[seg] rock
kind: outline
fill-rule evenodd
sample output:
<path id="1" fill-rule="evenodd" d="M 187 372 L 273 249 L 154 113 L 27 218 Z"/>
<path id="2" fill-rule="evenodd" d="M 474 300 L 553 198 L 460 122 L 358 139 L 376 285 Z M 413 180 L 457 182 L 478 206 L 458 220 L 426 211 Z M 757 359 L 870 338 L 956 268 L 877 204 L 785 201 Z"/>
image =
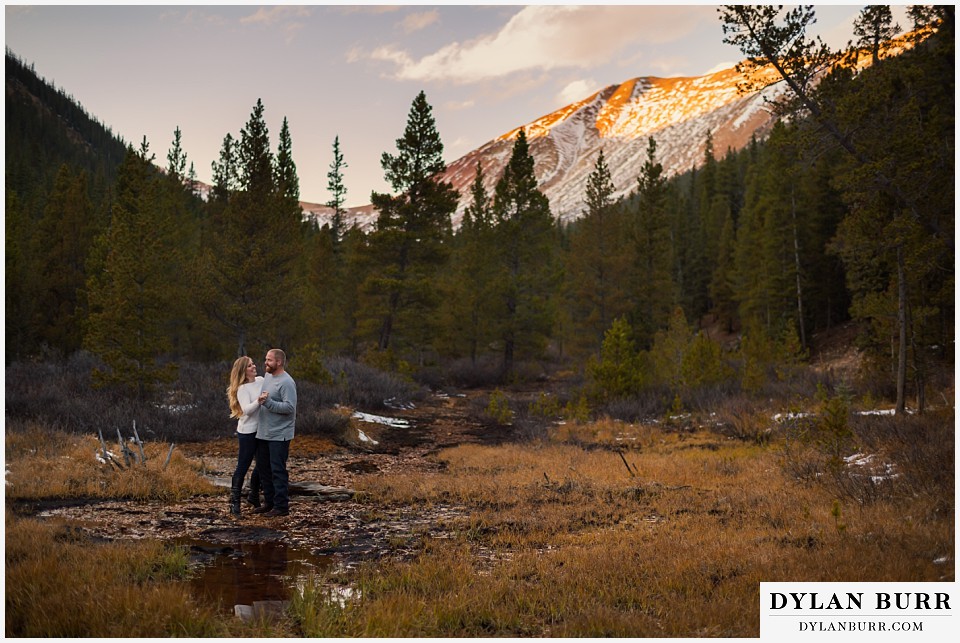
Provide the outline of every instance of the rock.
<path id="1" fill-rule="evenodd" d="M 245 621 L 258 620 L 274 620 L 283 616 L 290 603 L 289 601 L 272 600 L 270 601 L 256 601 L 251 605 L 234 605 L 235 615 Z"/>

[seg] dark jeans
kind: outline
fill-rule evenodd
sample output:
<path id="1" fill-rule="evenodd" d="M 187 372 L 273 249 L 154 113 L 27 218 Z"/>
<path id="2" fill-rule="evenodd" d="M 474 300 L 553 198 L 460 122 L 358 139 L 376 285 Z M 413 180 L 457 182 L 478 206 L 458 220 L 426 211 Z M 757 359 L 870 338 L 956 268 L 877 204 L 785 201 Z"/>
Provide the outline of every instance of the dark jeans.
<path id="1" fill-rule="evenodd" d="M 282 510 L 288 510 L 289 504 L 287 461 L 289 453 L 290 441 L 258 440 L 257 454 L 256 456 L 257 468 L 260 472 L 260 480 L 266 505 Z"/>
<path id="2" fill-rule="evenodd" d="M 238 439 L 238 459 L 236 468 L 231 481 L 232 488 L 241 489 L 247 472 L 256 455 L 258 443 L 255 433 L 246 434 L 242 433 L 237 433 Z M 256 467 L 251 475 L 251 491 L 255 491 L 259 494 L 259 487 L 258 472 Z"/>

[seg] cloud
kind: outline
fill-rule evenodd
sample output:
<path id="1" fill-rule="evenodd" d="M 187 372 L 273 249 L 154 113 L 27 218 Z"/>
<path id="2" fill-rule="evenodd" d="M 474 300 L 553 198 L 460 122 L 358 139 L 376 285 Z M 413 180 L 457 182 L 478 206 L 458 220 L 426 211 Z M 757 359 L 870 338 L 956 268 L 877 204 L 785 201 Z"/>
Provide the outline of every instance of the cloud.
<path id="1" fill-rule="evenodd" d="M 591 95 L 597 91 L 597 82 L 591 79 L 580 79 L 569 83 L 557 94 L 556 99 L 560 104 L 565 105 L 574 103 L 584 99 Z"/>
<path id="2" fill-rule="evenodd" d="M 471 108 L 475 105 L 475 101 L 471 99 L 460 101 L 449 101 L 444 103 L 443 107 L 448 110 L 455 111 Z"/>
<path id="3" fill-rule="evenodd" d="M 293 18 L 307 17 L 311 15 L 311 11 L 309 7 L 297 5 L 295 6 L 279 6 L 261 7 L 253 14 L 244 17 L 240 19 L 240 24 L 261 24 L 270 25 L 283 20 L 287 20 Z"/>
<path id="4" fill-rule="evenodd" d="M 425 28 L 430 25 L 439 21 L 439 12 L 435 10 L 410 14 L 400 22 L 400 26 L 407 34 L 415 32 Z"/>
<path id="5" fill-rule="evenodd" d="M 467 42 L 453 42 L 419 59 L 414 59 L 408 52 L 389 46 L 380 47 L 369 54 L 370 59 L 394 63 L 398 67 L 392 76 L 397 79 L 422 81 L 445 80 L 465 83 L 500 77 L 523 71 L 546 71 L 561 68 L 585 68 L 614 58 L 632 43 L 661 44 L 680 39 L 705 20 L 715 21 L 714 8 L 704 6 L 534 6 L 523 7 L 498 31 Z"/>
<path id="6" fill-rule="evenodd" d="M 188 26 L 196 26 L 201 28 L 209 26 L 213 26 L 222 27 L 227 26 L 231 23 L 223 16 L 216 13 L 212 13 L 196 8 L 190 8 L 184 11 L 179 8 L 174 9 L 161 13 L 159 20 L 178 22 L 183 25 Z"/>

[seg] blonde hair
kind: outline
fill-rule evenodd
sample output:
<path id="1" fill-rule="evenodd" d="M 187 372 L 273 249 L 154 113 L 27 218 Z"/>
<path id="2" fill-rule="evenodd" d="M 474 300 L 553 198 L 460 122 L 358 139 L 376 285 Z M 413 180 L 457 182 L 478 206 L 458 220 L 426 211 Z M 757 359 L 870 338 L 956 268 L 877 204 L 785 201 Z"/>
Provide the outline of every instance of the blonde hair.
<path id="1" fill-rule="evenodd" d="M 230 417 L 236 419 L 242 417 L 243 412 L 238 399 L 237 392 L 240 386 L 246 383 L 246 370 L 249 365 L 253 363 L 252 359 L 246 356 L 242 356 L 235 361 L 231 369 L 229 377 L 229 384 L 226 390 L 229 406 L 231 413 Z"/>

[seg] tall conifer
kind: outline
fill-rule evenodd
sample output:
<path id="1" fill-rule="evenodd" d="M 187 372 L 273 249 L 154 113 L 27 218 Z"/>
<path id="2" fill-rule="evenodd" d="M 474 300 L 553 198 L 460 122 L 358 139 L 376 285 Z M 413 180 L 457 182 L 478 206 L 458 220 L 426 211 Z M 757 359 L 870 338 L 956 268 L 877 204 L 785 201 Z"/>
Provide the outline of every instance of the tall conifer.
<path id="1" fill-rule="evenodd" d="M 333 157 L 327 175 L 327 189 L 330 194 L 330 200 L 325 204 L 333 210 L 330 225 L 330 233 L 335 248 L 342 239 L 346 228 L 346 211 L 345 207 L 347 188 L 344 182 L 343 170 L 348 167 L 340 148 L 339 136 L 335 136 L 333 144 Z"/>
<path id="2" fill-rule="evenodd" d="M 666 180 L 663 174 L 663 167 L 656 159 L 656 142 L 651 136 L 648 141 L 647 156 L 637 181 L 637 207 L 631 229 L 631 239 L 634 245 L 634 264 L 632 268 L 634 300 L 633 321 L 632 325 L 639 345 L 643 348 L 649 347 L 654 333 L 668 322 L 672 311 L 677 304 L 677 293 L 672 274 L 673 261 L 670 224 L 666 213 Z"/>
<path id="3" fill-rule="evenodd" d="M 470 203 L 465 210 L 460 227 L 454 238 L 450 268 L 443 279 L 445 296 L 443 307 L 444 328 L 450 353 L 458 356 L 467 355 L 473 364 L 477 362 L 481 347 L 489 343 L 492 338 L 492 321 L 491 317 L 495 264 L 493 260 L 493 235 L 492 202 L 485 186 L 485 174 L 478 160 L 474 179 L 470 191 Z"/>
<path id="4" fill-rule="evenodd" d="M 84 296 L 86 276 L 86 261 L 93 240 L 94 226 L 93 207 L 87 194 L 87 181 L 85 172 L 75 176 L 64 164 L 58 174 L 41 219 L 34 233 L 32 254 L 38 262 L 36 278 L 38 282 L 36 317 L 31 321 L 42 342 L 65 355 L 69 355 L 80 348 L 82 337 L 82 324 L 86 315 Z"/>
<path id="5" fill-rule="evenodd" d="M 362 314 L 367 330 L 375 337 L 377 350 L 382 352 L 395 348 L 421 350 L 428 348 L 436 332 L 434 312 L 440 304 L 436 284 L 437 269 L 448 261 L 446 242 L 451 234 L 451 215 L 456 207 L 459 195 L 449 183 L 438 181 L 437 176 L 446 168 L 442 157 L 443 147 L 430 106 L 422 90 L 413 101 L 403 136 L 397 140 L 397 154 L 382 153 L 381 164 L 386 178 L 397 195 L 374 193 L 370 197 L 378 213 L 376 227 L 369 237 L 371 258 L 376 268 L 363 284 L 364 300 Z"/>
<path id="6" fill-rule="evenodd" d="M 174 273 L 182 267 L 178 259 L 179 249 L 173 238 L 173 223 L 157 205 L 158 184 L 151 164 L 153 159 L 145 139 L 137 152 L 130 148 L 119 171 L 110 227 L 99 240 L 105 254 L 104 271 L 91 275 L 88 286 L 91 311 L 84 343 L 89 350 L 101 357 L 108 369 L 94 373 L 99 382 L 127 385 L 136 393 L 138 400 L 144 401 L 157 384 L 173 377 L 176 368 L 159 360 L 172 347 L 167 332 L 173 299 L 181 295 L 170 286 Z"/>
<path id="7" fill-rule="evenodd" d="M 212 330 L 219 335 L 225 329 L 233 336 L 233 354 L 257 353 L 268 346 L 282 346 L 292 341 L 299 318 L 297 314 L 299 297 L 297 273 L 302 227 L 301 213 L 292 196 L 293 182 L 289 180 L 283 193 L 275 183 L 275 169 L 262 102 L 258 100 L 236 146 L 238 189 L 229 195 L 226 206 L 211 213 L 200 264 L 199 304 L 214 323 Z M 223 178 L 230 177 L 228 157 L 221 166 Z M 229 134 L 223 145 L 226 151 L 230 139 Z"/>
<path id="8" fill-rule="evenodd" d="M 513 146 L 511 157 L 495 189 L 493 209 L 496 223 L 496 236 L 499 262 L 498 291 L 498 335 L 503 346 L 503 372 L 512 377 L 517 358 L 540 357 L 553 331 L 556 315 L 555 295 L 560 276 L 557 258 L 557 238 L 555 225 L 547 198 L 538 190 L 533 158 L 530 153 L 525 131 L 521 129 Z"/>
<path id="9" fill-rule="evenodd" d="M 572 343 L 577 349 L 598 355 L 606 333 L 615 319 L 630 312 L 631 290 L 630 269 L 633 253 L 625 223 L 622 204 L 613 200 L 614 187 L 602 149 L 587 182 L 584 216 L 573 226 L 566 255 L 565 290 L 571 314 Z"/>

